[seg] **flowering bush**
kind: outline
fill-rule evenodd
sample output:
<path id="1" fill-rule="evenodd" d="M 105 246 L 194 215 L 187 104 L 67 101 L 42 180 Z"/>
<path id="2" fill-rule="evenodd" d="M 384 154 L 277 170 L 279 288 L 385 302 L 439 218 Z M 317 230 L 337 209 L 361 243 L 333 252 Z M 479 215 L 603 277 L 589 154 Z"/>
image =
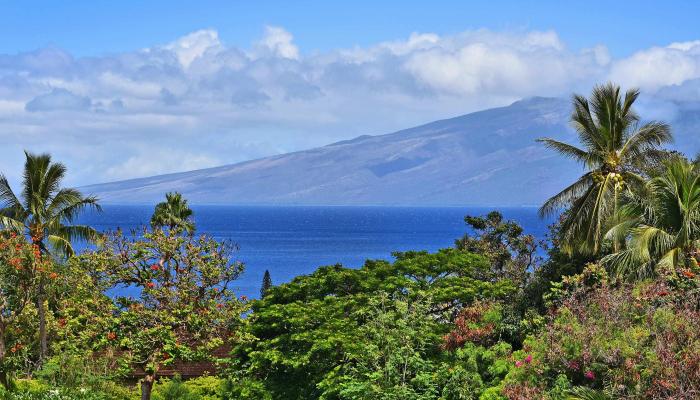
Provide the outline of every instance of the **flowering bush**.
<path id="1" fill-rule="evenodd" d="M 630 284 L 610 285 L 599 268 L 592 264 L 581 274 L 564 282 L 559 288 L 558 299 L 560 306 L 551 314 L 549 323 L 541 333 L 527 339 L 521 352 L 514 353 L 514 357 L 527 353 L 534 355 L 526 369 L 522 362 L 515 361 L 517 367 L 508 377 L 510 385 L 507 393 L 524 392 L 528 390 L 539 390 L 545 393 L 552 388 L 557 380 L 565 379 L 572 385 L 603 389 L 614 399 L 696 399 L 700 390 L 700 335 L 696 334 L 700 322 L 700 298 L 694 290 L 679 289 L 677 279 L 697 279 L 687 276 Z M 509 398 L 520 398 L 509 393 Z"/>

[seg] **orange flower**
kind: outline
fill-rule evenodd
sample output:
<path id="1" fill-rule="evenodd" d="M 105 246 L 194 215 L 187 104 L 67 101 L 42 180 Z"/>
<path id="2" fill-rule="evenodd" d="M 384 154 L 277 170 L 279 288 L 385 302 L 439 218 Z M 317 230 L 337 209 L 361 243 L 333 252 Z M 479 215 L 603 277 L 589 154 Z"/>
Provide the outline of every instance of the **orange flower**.
<path id="1" fill-rule="evenodd" d="M 55 272 L 51 272 L 53 273 L 50 273 L 49 277 L 52 279 L 54 279 L 58 278 L 58 274 Z"/>
<path id="2" fill-rule="evenodd" d="M 687 278 L 691 279 L 695 278 L 696 275 L 691 271 L 689 270 L 682 270 L 682 274 Z"/>
<path id="3" fill-rule="evenodd" d="M 112 332 L 109 332 L 107 335 L 107 339 L 111 341 L 116 339 L 117 336 L 116 333 Z"/>

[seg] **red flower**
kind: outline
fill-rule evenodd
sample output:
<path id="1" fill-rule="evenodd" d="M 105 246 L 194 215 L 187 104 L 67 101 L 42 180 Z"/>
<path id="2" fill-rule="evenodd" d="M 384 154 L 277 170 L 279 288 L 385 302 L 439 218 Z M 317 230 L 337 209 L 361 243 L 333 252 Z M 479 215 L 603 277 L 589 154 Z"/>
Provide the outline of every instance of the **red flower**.
<path id="1" fill-rule="evenodd" d="M 584 377 L 591 380 L 594 380 L 596 377 L 593 371 L 589 370 L 584 373 Z"/>
<path id="2" fill-rule="evenodd" d="M 215 306 L 220 309 L 223 308 L 224 305 L 221 303 L 219 303 Z"/>
<path id="3" fill-rule="evenodd" d="M 656 295 L 661 296 L 666 296 L 670 293 L 669 292 L 665 290 L 662 290 L 656 293 L 658 294 Z"/>
<path id="4" fill-rule="evenodd" d="M 158 264 L 154 264 L 149 268 L 154 271 L 158 271 L 160 269 L 160 265 Z"/>
<path id="5" fill-rule="evenodd" d="M 149 282 L 145 285 L 149 288 L 154 288 L 155 286 L 156 285 L 152 282 Z"/>

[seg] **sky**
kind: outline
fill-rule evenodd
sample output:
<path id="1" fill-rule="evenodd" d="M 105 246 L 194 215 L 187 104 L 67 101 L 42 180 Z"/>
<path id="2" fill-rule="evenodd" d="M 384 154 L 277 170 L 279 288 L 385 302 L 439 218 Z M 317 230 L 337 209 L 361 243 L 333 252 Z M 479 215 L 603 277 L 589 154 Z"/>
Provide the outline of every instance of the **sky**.
<path id="1" fill-rule="evenodd" d="M 668 117 L 679 104 L 700 104 L 700 1 L 576 2 L 466 1 L 397 2 L 251 1 L 92 1 L 0 1 L 0 141 L 0 170 L 14 182 L 19 177 L 24 151 L 48 152 L 68 166 L 70 185 L 80 185 L 209 167 L 314 147 L 365 134 L 380 134 L 426 122 L 509 103 L 529 96 L 570 96 L 572 92 L 588 93 L 594 84 L 611 80 L 628 87 L 639 87 L 645 95 L 640 106 L 653 117 Z"/>

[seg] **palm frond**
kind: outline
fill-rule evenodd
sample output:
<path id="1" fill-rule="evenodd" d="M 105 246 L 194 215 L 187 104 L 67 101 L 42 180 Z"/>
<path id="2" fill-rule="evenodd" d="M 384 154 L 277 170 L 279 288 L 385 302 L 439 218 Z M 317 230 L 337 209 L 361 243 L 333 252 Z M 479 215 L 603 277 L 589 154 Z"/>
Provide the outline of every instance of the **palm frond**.
<path id="1" fill-rule="evenodd" d="M 536 141 L 543 143 L 546 147 L 551 149 L 566 157 L 570 158 L 583 164 L 589 167 L 593 166 L 598 160 L 594 154 L 585 151 L 575 146 L 549 138 L 541 138 Z"/>
<path id="2" fill-rule="evenodd" d="M 653 156 L 650 150 L 654 149 L 660 145 L 672 142 L 672 136 L 670 127 L 668 124 L 656 121 L 653 121 L 645 124 L 630 136 L 623 145 L 620 153 L 622 158 L 630 160 L 630 162 L 635 162 L 639 159 L 644 160 Z"/>
<path id="3" fill-rule="evenodd" d="M 579 178 L 577 181 L 546 201 L 539 209 L 539 215 L 542 217 L 550 216 L 562 208 L 569 206 L 574 201 L 582 196 L 590 188 L 593 183 L 591 173 L 587 173 Z"/>

